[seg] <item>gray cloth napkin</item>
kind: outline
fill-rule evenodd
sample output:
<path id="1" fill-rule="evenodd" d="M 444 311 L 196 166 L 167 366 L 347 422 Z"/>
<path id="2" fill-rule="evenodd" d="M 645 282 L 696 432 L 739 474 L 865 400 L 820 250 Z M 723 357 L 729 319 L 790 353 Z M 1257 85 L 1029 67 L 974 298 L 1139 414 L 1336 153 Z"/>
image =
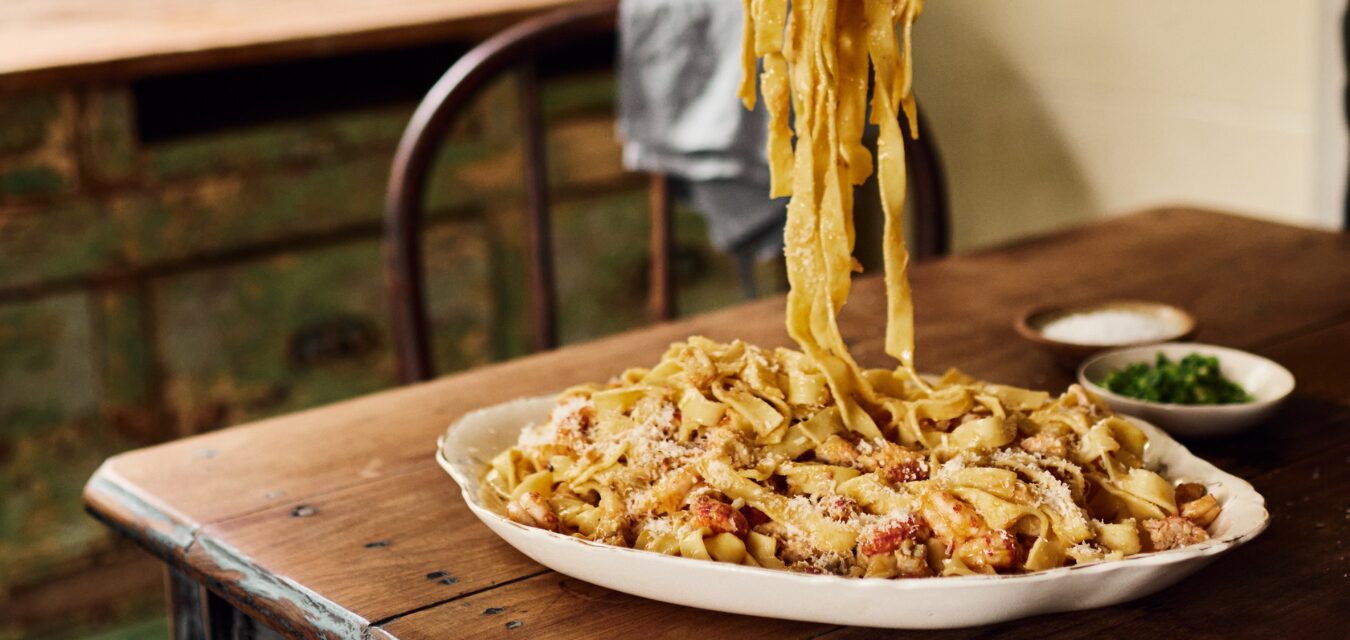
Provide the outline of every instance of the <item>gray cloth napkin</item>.
<path id="1" fill-rule="evenodd" d="M 761 103 L 754 111 L 745 110 L 736 94 L 742 76 L 740 46 L 743 19 L 741 3 L 734 0 L 622 0 L 619 10 L 619 91 L 618 132 L 624 143 L 624 163 L 630 170 L 663 173 L 675 180 L 677 198 L 706 216 L 713 246 L 736 254 L 744 262 L 781 253 L 786 199 L 768 199 L 769 178 L 765 148 L 767 117 Z"/>

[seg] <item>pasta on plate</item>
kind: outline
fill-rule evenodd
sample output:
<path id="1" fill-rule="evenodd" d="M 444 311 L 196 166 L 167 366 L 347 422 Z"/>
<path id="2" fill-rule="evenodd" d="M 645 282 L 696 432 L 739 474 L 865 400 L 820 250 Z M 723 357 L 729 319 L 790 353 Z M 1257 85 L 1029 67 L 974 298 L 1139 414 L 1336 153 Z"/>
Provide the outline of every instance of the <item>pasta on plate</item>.
<path id="1" fill-rule="evenodd" d="M 632 368 L 608 382 L 564 391 L 547 422 L 525 428 L 517 444 L 492 458 L 483 486 L 515 522 L 598 541 L 696 559 L 835 575 L 882 578 L 1027 572 L 1107 560 L 1204 541 L 1220 504 L 1198 484 L 1174 485 L 1143 465 L 1145 434 L 1075 384 L 1061 396 L 982 382 L 952 370 L 938 380 L 921 377 L 913 369 L 913 313 L 901 221 L 905 183 L 902 113 L 916 132 L 910 29 L 922 10 L 922 0 L 773 0 L 745 0 L 743 101 L 752 107 L 756 99 L 755 74 L 770 117 L 768 150 L 773 196 L 790 195 L 785 251 L 789 282 L 785 328 L 800 349 L 767 350 L 737 341 L 726 345 L 696 336 L 672 346 L 653 368 Z M 899 362 L 895 369 L 861 369 L 846 348 L 835 319 L 848 296 L 855 265 L 851 191 L 874 171 L 872 156 L 860 141 L 868 114 L 879 129 L 876 168 L 885 216 L 883 244 L 888 307 L 885 351 Z"/>
<path id="2" fill-rule="evenodd" d="M 690 558 L 845 576 L 898 577 L 1024 572 L 1106 560 L 1203 541 L 1220 505 L 1197 484 L 1177 487 L 1142 466 L 1144 433 L 1075 385 L 1061 396 L 980 382 L 953 371 L 923 386 L 902 373 L 879 369 L 862 371 L 862 380 L 893 411 L 874 420 L 886 427 L 872 438 L 847 427 L 824 374 L 800 352 L 784 349 L 769 351 L 739 342 L 720 344 L 697 336 L 670 348 L 655 368 L 632 368 L 610 383 L 579 386 L 563 392 L 548 421 L 525 429 L 516 445 L 493 458 L 484 483 L 516 522 L 604 542 Z"/>

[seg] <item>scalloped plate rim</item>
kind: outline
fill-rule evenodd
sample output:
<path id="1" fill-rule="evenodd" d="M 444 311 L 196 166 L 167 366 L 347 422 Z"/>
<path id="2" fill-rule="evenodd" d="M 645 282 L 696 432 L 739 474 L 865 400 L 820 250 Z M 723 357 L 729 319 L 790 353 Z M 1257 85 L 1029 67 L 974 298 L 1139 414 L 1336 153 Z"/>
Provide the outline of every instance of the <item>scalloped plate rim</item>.
<path id="1" fill-rule="evenodd" d="M 497 413 L 532 411 L 546 418 L 556 394 L 517 399 L 473 411 L 457 419 L 437 441 L 436 461 L 459 485 L 462 499 L 477 518 L 510 545 L 545 566 L 578 579 L 642 597 L 719 611 L 807 621 L 895 628 L 948 628 L 1011 620 L 1035 614 L 1093 608 L 1025 603 L 1010 613 L 968 623 L 946 620 L 842 620 L 826 615 L 795 611 L 785 615 L 752 607 L 690 602 L 690 598 L 656 597 L 625 588 L 621 575 L 601 581 L 556 568 L 557 558 L 539 558 L 530 550 L 555 549 L 557 554 L 602 554 L 680 574 L 672 579 L 687 580 L 690 574 L 714 581 L 719 575 L 771 581 L 777 589 L 796 587 L 815 589 L 825 586 L 852 592 L 908 593 L 995 589 L 1001 593 L 1006 587 L 1062 580 L 1068 576 L 1108 575 L 1124 571 L 1173 568 L 1190 562 L 1193 566 L 1159 584 L 1136 588 L 1112 601 L 1116 603 L 1139 598 L 1176 583 L 1220 555 L 1257 537 L 1271 522 L 1264 499 L 1247 481 L 1225 472 L 1192 453 L 1160 429 L 1141 419 L 1124 416 L 1146 432 L 1151 452 L 1163 447 L 1176 463 L 1196 465 L 1211 476 L 1205 483 L 1212 487 L 1216 481 L 1229 493 L 1228 503 L 1240 498 L 1251 502 L 1245 506 L 1261 508 L 1258 521 L 1245 528 L 1181 549 L 1137 554 L 1121 560 L 1066 567 L 1028 574 L 884 580 L 807 574 L 688 559 L 590 541 L 515 523 L 487 506 L 476 497 L 485 460 L 477 459 L 478 478 L 470 475 L 449 459 L 452 432 L 463 425 L 489 420 Z M 514 435 L 529 421 L 515 423 Z"/>

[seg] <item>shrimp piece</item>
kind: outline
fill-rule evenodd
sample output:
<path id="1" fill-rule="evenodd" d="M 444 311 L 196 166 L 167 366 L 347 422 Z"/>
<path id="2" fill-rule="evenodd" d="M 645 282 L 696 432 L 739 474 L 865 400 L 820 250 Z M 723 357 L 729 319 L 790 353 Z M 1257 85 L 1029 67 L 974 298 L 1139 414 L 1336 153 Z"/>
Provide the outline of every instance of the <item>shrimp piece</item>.
<path id="1" fill-rule="evenodd" d="M 977 570 L 984 568 L 995 570 L 1002 569 L 1010 569 L 1016 566 L 1021 556 L 1021 549 L 1013 535 L 1006 530 L 991 530 L 967 539 L 957 544 L 953 555 L 963 560 L 968 567 Z"/>
<path id="2" fill-rule="evenodd" d="M 835 496 L 823 504 L 823 511 L 826 516 L 836 521 L 843 522 L 847 522 L 854 518 L 860 511 L 858 503 L 852 498 L 845 496 Z"/>
<path id="3" fill-rule="evenodd" d="M 936 536 L 952 542 L 972 537 L 985 532 L 986 526 L 974 508 L 944 491 L 936 491 L 925 494 L 921 503 L 920 514 Z"/>
<path id="4" fill-rule="evenodd" d="M 866 527 L 858 536 L 858 551 L 864 556 L 872 556 L 894 552 L 906 542 L 921 542 L 928 536 L 928 529 L 922 523 L 911 517 L 890 518 Z"/>
<path id="5" fill-rule="evenodd" d="M 555 427 L 555 433 L 554 444 L 561 447 L 568 452 L 580 452 L 590 443 L 592 430 L 595 420 L 595 410 L 593 405 L 588 401 L 584 403 L 575 402 L 564 405 L 555 410 L 553 418 Z"/>
<path id="6" fill-rule="evenodd" d="M 698 480 L 696 472 L 690 467 L 684 467 L 672 473 L 663 476 L 653 487 L 650 493 L 655 501 L 655 510 L 661 513 L 672 513 L 679 509 L 695 486 Z"/>
<path id="7" fill-rule="evenodd" d="M 852 443 L 837 435 L 832 435 L 815 448 L 815 455 L 820 461 L 835 465 L 852 467 L 857 465 L 860 455 Z"/>
<path id="8" fill-rule="evenodd" d="M 1010 569 L 1016 565 L 1021 555 L 1021 550 L 1014 536 L 1008 531 L 990 529 L 976 511 L 969 505 L 946 492 L 939 491 L 926 494 L 921 505 L 921 513 L 937 538 L 946 543 L 949 555 L 961 558 L 972 569 Z"/>
<path id="9" fill-rule="evenodd" d="M 859 536 L 858 553 L 869 574 L 884 577 L 930 577 L 932 572 L 926 561 L 926 548 L 924 541 L 932 532 L 917 518 L 906 517 L 883 520 L 864 529 Z"/>
<path id="10" fill-rule="evenodd" d="M 1199 543 L 1208 540 L 1209 536 L 1205 529 L 1185 518 L 1180 516 L 1169 516 L 1163 519 L 1145 519 L 1142 525 L 1148 534 L 1152 550 L 1157 551 L 1172 549 Z"/>
<path id="11" fill-rule="evenodd" d="M 709 458 L 724 459 L 737 467 L 754 466 L 755 460 L 750 449 L 746 444 L 741 434 L 735 428 L 720 426 L 710 430 L 703 444 L 703 455 Z"/>
<path id="12" fill-rule="evenodd" d="M 507 504 L 507 513 L 509 518 L 518 523 L 557 532 L 561 530 L 561 521 L 538 492 L 528 491 Z"/>
<path id="13" fill-rule="evenodd" d="M 714 533 L 730 533 L 739 537 L 747 535 L 750 529 L 746 517 L 731 505 L 706 495 L 700 495 L 692 502 L 690 510 L 693 522 L 700 527 L 706 527 Z"/>
<path id="14" fill-rule="evenodd" d="M 927 457 L 923 452 L 914 451 L 888 441 L 881 440 L 875 443 L 869 443 L 867 452 L 858 458 L 858 464 L 862 469 L 870 472 L 879 471 L 881 476 L 893 484 L 897 485 L 906 482 L 928 479 L 929 475 L 929 466 Z"/>

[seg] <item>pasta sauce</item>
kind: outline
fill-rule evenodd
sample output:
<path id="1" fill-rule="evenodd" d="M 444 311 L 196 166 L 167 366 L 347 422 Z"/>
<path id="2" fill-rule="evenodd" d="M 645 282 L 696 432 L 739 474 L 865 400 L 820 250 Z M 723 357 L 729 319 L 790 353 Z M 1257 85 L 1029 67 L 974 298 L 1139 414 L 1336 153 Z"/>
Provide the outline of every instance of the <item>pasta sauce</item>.
<path id="1" fill-rule="evenodd" d="M 1060 396 L 983 382 L 953 370 L 934 380 L 914 373 L 913 313 L 901 220 L 906 185 L 901 116 L 918 132 L 912 89 L 911 27 L 922 10 L 922 0 L 794 0 L 745 0 L 742 100 L 752 107 L 760 91 L 770 117 L 771 196 L 790 196 L 785 242 L 789 282 L 785 327 L 800 350 L 760 348 L 737 341 L 724 345 L 697 336 L 673 345 L 653 368 L 631 368 L 610 381 L 566 389 L 546 422 L 525 427 L 517 444 L 494 457 L 484 479 L 488 497 L 516 522 L 586 539 L 690 558 L 815 573 L 882 578 L 1025 572 L 1114 559 L 1201 542 L 1221 507 L 1199 484 L 1174 485 L 1144 465 L 1145 435 L 1076 384 Z M 854 262 L 853 189 L 876 170 L 882 197 L 888 317 L 885 350 L 899 362 L 894 369 L 862 369 L 848 353 L 836 317 L 848 297 Z M 861 142 L 867 113 L 880 130 L 876 161 Z"/>

